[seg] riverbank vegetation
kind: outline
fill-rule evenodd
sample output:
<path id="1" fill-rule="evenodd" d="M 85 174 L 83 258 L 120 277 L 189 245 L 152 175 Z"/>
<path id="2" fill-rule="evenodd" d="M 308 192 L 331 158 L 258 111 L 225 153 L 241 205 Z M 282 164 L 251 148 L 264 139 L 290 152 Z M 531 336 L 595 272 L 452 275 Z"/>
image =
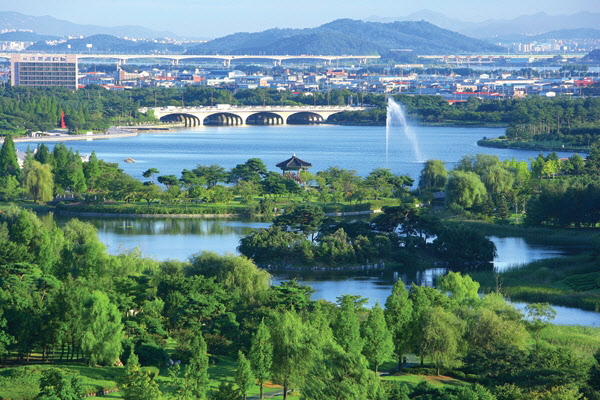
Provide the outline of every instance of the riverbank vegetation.
<path id="1" fill-rule="evenodd" d="M 293 210 L 275 218 L 272 226 L 266 229 L 260 229 L 241 239 L 238 250 L 259 264 L 277 268 L 293 267 L 302 268 L 318 267 L 322 269 L 333 268 L 351 268 L 356 265 L 367 266 L 377 266 L 389 262 L 402 265 L 420 259 L 423 264 L 441 259 L 456 265 L 473 264 L 485 264 L 492 261 L 496 253 L 494 244 L 477 231 L 464 226 L 448 225 L 426 213 L 421 213 L 415 205 L 405 204 L 401 206 L 387 207 L 369 223 L 362 221 L 349 222 L 326 219 L 319 207 L 312 205 L 300 205 Z M 436 238 L 429 242 L 429 238 Z"/>
<path id="2" fill-rule="evenodd" d="M 254 158 L 236 166 L 229 171 L 218 165 L 199 165 L 192 170 L 183 169 L 180 177 L 173 175 L 163 175 L 155 168 L 150 168 L 142 174 L 147 180 L 142 182 L 123 172 L 117 165 L 99 160 L 93 151 L 87 162 L 82 162 L 81 156 L 59 142 L 51 153 L 43 143 L 26 156 L 22 171 L 19 167 L 13 141 L 9 136 L 3 144 L 0 154 L 0 200 L 7 202 L 29 200 L 41 204 L 50 202 L 49 209 L 65 213 L 144 214 L 199 214 L 272 215 L 301 203 L 313 203 L 319 205 L 328 213 L 380 210 L 382 206 L 397 204 L 400 197 L 408 196 L 408 189 L 414 181 L 406 175 L 395 175 L 386 169 L 376 168 L 365 178 L 358 176 L 355 171 L 333 167 L 313 174 L 306 172 L 281 174 L 269 171 L 260 159 Z"/>
<path id="3" fill-rule="evenodd" d="M 245 257 L 204 252 L 193 256 L 186 262 L 147 260 L 133 253 L 109 255 L 92 226 L 74 219 L 62 228 L 44 225 L 33 213 L 14 207 L 0 214 L 0 362 L 7 367 L 0 372 L 0 396 L 10 399 L 73 397 L 119 389 L 115 396 L 126 399 L 155 398 L 190 398 L 235 399 L 264 392 L 295 393 L 305 399 L 362 399 L 434 398 L 457 399 L 470 398 L 505 399 L 505 392 L 518 393 L 521 398 L 542 398 L 548 393 L 595 396 L 599 366 L 593 355 L 600 342 L 597 329 L 552 328 L 553 311 L 547 304 L 530 304 L 526 319 L 496 292 L 479 297 L 479 284 L 468 277 L 454 272 L 438 280 L 438 289 L 396 283 L 385 304 L 368 310 L 359 296 L 341 296 L 336 304 L 311 300 L 312 289 L 292 281 L 270 286 L 270 275 Z M 454 376 L 454 385 L 418 383 L 423 375 L 440 376 L 439 382 Z M 376 372 L 390 370 L 393 375 L 382 380 Z M 312 222 L 304 227 L 310 233 Z"/>

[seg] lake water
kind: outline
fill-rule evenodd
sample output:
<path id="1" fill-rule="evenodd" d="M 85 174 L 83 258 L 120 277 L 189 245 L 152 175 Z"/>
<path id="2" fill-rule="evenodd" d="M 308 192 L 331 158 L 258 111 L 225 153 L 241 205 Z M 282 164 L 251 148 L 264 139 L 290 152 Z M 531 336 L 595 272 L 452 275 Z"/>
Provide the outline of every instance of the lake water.
<path id="1" fill-rule="evenodd" d="M 217 164 L 230 168 L 253 157 L 261 158 L 270 170 L 275 170 L 275 164 L 295 154 L 313 164 L 312 172 L 335 166 L 355 170 L 363 177 L 376 167 L 390 168 L 395 174 L 408 174 L 417 180 L 425 160 L 434 158 L 443 160 L 451 168 L 463 155 L 481 153 L 496 154 L 502 159 L 516 157 L 519 161 L 535 157 L 540 152 L 477 147 L 476 141 L 484 137 L 496 137 L 504 134 L 504 128 L 474 128 L 418 126 L 414 128 L 422 154 L 422 159 L 416 159 L 411 146 L 400 130 L 392 131 L 389 138 L 389 163 L 385 157 L 385 127 L 353 127 L 327 125 L 307 126 L 198 127 L 171 133 L 146 133 L 136 137 L 102 140 L 68 142 L 67 146 L 86 154 L 96 151 L 99 158 L 111 162 L 117 162 L 124 171 L 141 180 L 142 172 L 151 167 L 159 168 L 161 174 L 179 174 L 184 168 L 191 169 L 198 164 Z M 168 219 L 114 219 L 90 219 L 98 229 L 99 236 L 112 254 L 138 247 L 144 255 L 159 259 L 185 259 L 198 251 L 234 252 L 239 240 L 253 229 L 269 226 L 267 223 L 240 220 Z M 342 294 L 357 294 L 369 299 L 369 304 L 383 303 L 391 291 L 393 283 L 400 278 L 404 281 L 431 285 L 437 275 L 445 273 L 444 268 L 421 271 L 403 271 L 397 274 L 379 271 L 336 274 L 328 273 L 297 273 L 275 274 L 274 283 L 293 278 L 310 285 L 316 290 L 312 298 L 333 301 Z M 557 256 L 558 249 L 534 246 L 516 238 L 494 239 L 498 247 L 499 258 L 495 261 L 498 269 L 543 258 Z M 580 315 L 576 322 L 587 325 L 600 325 L 600 314 L 576 310 L 560 310 L 555 323 L 573 323 L 562 315 Z M 17 143 L 16 147 L 23 151 L 27 149 L 28 143 Z M 125 157 L 135 158 L 136 164 L 123 163 Z M 568 157 L 570 153 L 560 153 L 560 157 Z"/>
<path id="2" fill-rule="evenodd" d="M 98 230 L 98 236 L 112 254 L 139 248 L 143 255 L 160 260 L 172 259 L 185 260 L 193 254 L 206 250 L 215 251 L 221 254 L 229 252 L 235 253 L 240 239 L 255 229 L 268 227 L 271 223 L 248 220 L 216 219 L 175 219 L 107 218 L 80 218 L 93 224 Z M 404 282 L 433 286 L 438 275 L 446 274 L 446 268 L 432 268 L 424 270 L 416 270 L 408 269 L 400 272 L 378 271 L 324 272 L 307 271 L 274 272 L 273 283 L 277 284 L 283 281 L 294 279 L 301 283 L 312 286 L 315 291 L 312 298 L 333 301 L 342 294 L 355 294 L 369 299 L 368 305 L 373 306 L 377 300 L 382 305 L 391 292 L 393 284 L 400 278 Z M 529 243 L 523 238 L 503 238 L 491 237 L 498 250 L 498 255 L 494 261 L 494 268 L 501 270 L 537 260 L 563 255 L 563 250 L 552 247 Z M 579 324 L 600 326 L 600 314 L 577 309 L 562 307 L 555 307 L 557 311 L 556 324 Z M 70 217 L 55 216 L 54 220 L 60 225 L 66 224 Z M 524 308 L 526 304 L 516 303 L 517 308 Z"/>
<path id="3" fill-rule="evenodd" d="M 183 169 L 193 169 L 199 164 L 206 165 L 217 164 L 229 169 L 254 157 L 262 159 L 270 170 L 276 170 L 275 165 L 295 154 L 300 158 L 313 164 L 311 171 L 315 172 L 334 166 L 355 170 L 363 177 L 377 167 L 390 168 L 394 174 L 408 174 L 416 180 L 427 158 L 444 160 L 450 168 L 465 155 L 480 153 L 496 154 L 502 159 L 515 157 L 520 160 L 527 160 L 538 155 L 538 151 L 485 148 L 477 146 L 476 142 L 484 137 L 497 137 L 504 134 L 505 128 L 477 128 L 417 126 L 413 128 L 422 154 L 420 159 L 415 158 L 412 146 L 399 127 L 392 130 L 389 137 L 389 158 L 387 164 L 385 153 L 385 127 L 360 127 L 329 125 L 289 125 L 285 126 L 205 127 L 183 129 L 172 133 L 144 133 L 134 137 L 70 142 L 65 144 L 84 155 L 95 151 L 99 159 L 118 163 L 123 170 L 138 179 L 142 179 L 142 173 L 149 168 L 156 167 L 162 175 L 174 174 L 179 176 Z M 29 145 L 36 147 L 37 143 L 15 143 L 18 150 L 25 151 Z M 131 164 L 122 161 L 129 156 L 136 162 Z M 570 153 L 560 153 L 560 157 L 568 157 Z M 48 147 L 53 148 L 54 143 L 48 142 Z"/>

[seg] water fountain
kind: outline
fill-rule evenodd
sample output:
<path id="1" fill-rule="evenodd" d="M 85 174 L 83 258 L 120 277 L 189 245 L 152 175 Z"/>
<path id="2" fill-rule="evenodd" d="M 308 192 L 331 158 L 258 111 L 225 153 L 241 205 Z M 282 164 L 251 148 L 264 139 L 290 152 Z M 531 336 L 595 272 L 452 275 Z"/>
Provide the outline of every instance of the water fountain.
<path id="1" fill-rule="evenodd" d="M 420 162 L 422 159 L 417 138 L 413 129 L 408 125 L 404 111 L 401 105 L 397 103 L 390 97 L 388 97 L 387 106 L 386 129 L 386 165 L 388 161 L 389 137 L 392 127 L 401 127 L 406 137 L 412 145 L 415 158 L 415 161 Z"/>

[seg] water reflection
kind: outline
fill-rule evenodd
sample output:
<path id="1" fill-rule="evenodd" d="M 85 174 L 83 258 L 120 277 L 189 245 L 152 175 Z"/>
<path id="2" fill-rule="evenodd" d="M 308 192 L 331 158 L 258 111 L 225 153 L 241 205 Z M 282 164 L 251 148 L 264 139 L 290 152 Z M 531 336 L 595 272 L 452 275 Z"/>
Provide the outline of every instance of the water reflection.
<path id="1" fill-rule="evenodd" d="M 193 254 L 205 250 L 215 251 L 222 254 L 226 252 L 235 252 L 240 239 L 255 229 L 268 227 L 271 223 L 248 219 L 181 219 L 105 218 L 81 218 L 97 227 L 100 239 L 112 254 L 137 248 L 141 250 L 142 254 L 159 260 L 172 259 L 184 260 Z M 312 298 L 333 301 L 342 294 L 359 295 L 368 299 L 368 305 L 372 306 L 378 301 L 383 305 L 393 286 L 400 279 L 407 284 L 414 283 L 421 285 L 433 286 L 438 276 L 446 274 L 449 268 L 439 267 L 422 270 L 406 267 L 399 271 L 390 271 L 371 269 L 356 271 L 272 271 L 274 285 L 286 280 L 296 279 L 301 283 L 310 285 L 316 290 Z M 564 255 L 564 249 L 532 244 L 521 238 L 506 238 L 490 237 L 497 247 L 498 255 L 492 264 L 476 267 L 501 270 L 540 259 Z M 600 314 L 566 307 L 555 307 L 557 313 L 556 324 L 576 324 L 600 326 Z M 62 226 L 72 217 L 56 216 L 49 214 L 41 217 L 45 224 L 52 226 L 53 221 Z M 455 266 L 451 269 L 467 272 L 475 268 L 471 266 Z M 514 303 L 518 307 L 524 308 L 524 303 Z"/>

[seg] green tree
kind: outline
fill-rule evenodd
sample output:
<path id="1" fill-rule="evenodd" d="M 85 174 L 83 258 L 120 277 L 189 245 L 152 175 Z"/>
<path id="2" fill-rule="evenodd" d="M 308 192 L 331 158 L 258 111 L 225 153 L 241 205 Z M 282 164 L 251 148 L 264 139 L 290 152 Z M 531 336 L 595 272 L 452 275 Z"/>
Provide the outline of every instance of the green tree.
<path id="1" fill-rule="evenodd" d="M 211 187 L 215 186 L 220 182 L 226 182 L 228 174 L 224 168 L 218 165 L 214 164 L 213 165 L 207 166 L 198 165 L 193 171 L 199 178 L 204 178 L 207 183 L 207 187 Z"/>
<path id="2" fill-rule="evenodd" d="M 49 368 L 51 369 L 44 370 L 40 379 L 40 391 L 36 398 L 38 400 L 74 400 L 79 399 L 85 396 L 85 392 L 80 378 L 75 375 L 67 375 L 62 369 L 56 368 Z"/>
<path id="3" fill-rule="evenodd" d="M 336 341 L 342 348 L 345 352 L 361 354 L 364 344 L 363 340 L 360 335 L 360 325 L 356 312 L 354 300 L 352 296 L 346 295 L 341 298 L 336 318 L 332 325 L 333 334 Z"/>
<path id="4" fill-rule="evenodd" d="M 398 360 L 398 366 L 400 371 L 402 364 L 402 358 L 404 354 L 408 349 L 411 336 L 409 326 L 412 315 L 412 302 L 409 298 L 409 294 L 403 281 L 399 279 L 394 285 L 391 295 L 386 300 L 384 313 L 386 320 L 387 326 L 392 335 L 396 356 Z"/>
<path id="5" fill-rule="evenodd" d="M 22 189 L 18 180 L 15 176 L 8 175 L 0 177 L 0 198 L 4 201 L 11 201 L 17 199 L 24 190 Z"/>
<path id="6" fill-rule="evenodd" d="M 426 161 L 425 165 L 421 173 L 419 180 L 419 189 L 443 190 L 447 182 L 448 177 L 448 173 L 445 166 L 445 163 L 441 160 L 434 159 Z"/>
<path id="7" fill-rule="evenodd" d="M 101 277 L 110 273 L 109 267 L 110 259 L 106 251 L 106 246 L 99 240 L 95 227 L 89 223 L 75 219 L 71 219 L 63 229 L 64 233 L 65 245 L 62 250 L 61 255 L 62 261 L 56 274 L 61 278 L 66 278 L 70 273 L 74 278 L 83 277 Z"/>
<path id="8" fill-rule="evenodd" d="M 24 186 L 26 191 L 35 201 L 42 202 L 47 202 L 52 200 L 54 183 L 50 164 L 42 164 L 36 161 L 33 161 L 27 165 L 24 171 Z"/>
<path id="9" fill-rule="evenodd" d="M 126 400 L 153 400 L 162 398 L 162 394 L 157 384 L 147 371 L 143 371 L 140 366 L 137 355 L 136 356 L 132 350 L 125 367 L 125 371 L 123 376 L 121 379 L 121 388 L 124 394 L 123 398 Z"/>
<path id="10" fill-rule="evenodd" d="M 69 183 L 69 188 L 75 193 L 82 193 L 87 191 L 86 181 L 82 162 L 81 157 L 78 151 L 74 155 L 70 151 L 70 158 L 69 162 L 67 166 L 67 171 Z"/>
<path id="11" fill-rule="evenodd" d="M 345 352 L 339 345 L 331 341 L 324 346 L 322 359 L 312 364 L 308 371 L 307 376 L 301 389 L 303 398 L 313 400 L 372 400 L 384 398 L 379 378 L 373 372 L 368 369 L 366 361 L 361 354 Z"/>
<path id="12" fill-rule="evenodd" d="M 246 400 L 248 391 L 254 384 L 254 377 L 250 363 L 245 356 L 241 350 L 238 353 L 238 364 L 236 372 L 235 381 L 242 395 L 243 400 Z"/>
<path id="13" fill-rule="evenodd" d="M 384 312 L 377 301 L 375 306 L 369 315 L 364 325 L 363 330 L 364 344 L 363 353 L 369 362 L 375 365 L 375 373 L 378 373 L 378 367 L 394 353 L 394 345 L 390 331 L 388 329 L 384 315 Z"/>
<path id="14" fill-rule="evenodd" d="M 311 354 L 307 353 L 304 345 L 305 335 L 305 330 L 303 322 L 297 314 L 293 311 L 284 311 L 275 317 L 270 328 L 273 345 L 273 351 L 272 374 L 274 382 L 283 385 L 284 399 L 287 399 L 288 390 L 292 387 L 300 387 L 303 381 L 305 370 L 306 362 L 311 359 Z"/>
<path id="15" fill-rule="evenodd" d="M 515 180 L 513 173 L 512 173 L 500 164 L 496 164 L 483 171 L 482 180 L 489 194 L 493 195 L 497 195 L 508 192 L 513 186 Z"/>
<path id="16" fill-rule="evenodd" d="M 439 307 L 434 307 L 425 311 L 423 318 L 423 322 L 421 326 L 423 338 L 423 352 L 431 357 L 437 369 L 438 376 L 442 365 L 449 365 L 455 360 L 458 355 L 462 332 L 460 320 L 452 314 Z"/>
<path id="17" fill-rule="evenodd" d="M 123 331 L 123 325 L 121 321 L 121 315 L 114 304 L 111 303 L 108 297 L 104 292 L 96 290 L 90 295 L 85 304 L 84 309 L 82 349 L 90 365 L 102 364 L 107 365 L 113 364 L 117 360 L 121 353 L 122 348 L 121 343 L 124 336 Z"/>
<path id="18" fill-rule="evenodd" d="M 459 304 L 465 303 L 469 305 L 473 305 L 479 302 L 479 283 L 475 281 L 468 275 L 461 275 L 460 272 L 455 272 L 451 271 L 446 275 L 438 278 L 437 285 L 440 290 L 450 293 L 450 298 Z"/>
<path id="19" fill-rule="evenodd" d="M 17 157 L 17 155 L 12 136 L 9 135 L 5 137 L 2 147 L 0 150 L 0 176 L 5 176 L 10 175 L 14 176 L 18 179 L 20 179 L 20 169 Z"/>
<path id="20" fill-rule="evenodd" d="M 450 204 L 457 204 L 463 207 L 468 208 L 472 207 L 477 202 L 481 203 L 485 201 L 487 196 L 487 192 L 485 187 L 476 173 L 472 172 L 465 172 L 458 170 L 451 172 L 446 187 L 446 201 Z"/>
<path id="21" fill-rule="evenodd" d="M 526 316 L 526 321 L 528 329 L 533 333 L 536 343 L 536 352 L 539 348 L 539 340 L 541 331 L 545 328 L 550 325 L 551 321 L 556 317 L 556 311 L 547 303 L 532 303 L 527 305 L 525 309 L 527 313 Z"/>
<path id="22" fill-rule="evenodd" d="M 296 207 L 290 212 L 279 216 L 274 219 L 273 224 L 277 226 L 287 227 L 294 231 L 302 232 L 305 235 L 311 235 L 314 242 L 314 235 L 319 229 L 325 217 L 323 210 L 319 206 L 311 204 L 301 204 Z"/>
<path id="23" fill-rule="evenodd" d="M 217 282 L 222 283 L 225 289 L 236 299 L 241 299 L 247 302 L 252 302 L 262 297 L 268 291 L 271 276 L 266 270 L 258 268 L 253 262 L 245 257 L 231 254 L 220 255 L 214 252 L 203 251 L 202 253 L 192 255 L 190 258 L 191 265 L 186 269 L 187 275 L 201 275 L 207 278 L 215 277 Z"/>
<path id="24" fill-rule="evenodd" d="M 99 176 L 101 172 L 98 159 L 94 151 L 92 151 L 88 161 L 84 164 L 83 169 L 86 181 L 87 187 L 92 190 L 96 188 L 96 183 Z"/>
<path id="25" fill-rule="evenodd" d="M 192 388 L 192 392 L 197 399 L 204 399 L 209 386 L 209 380 L 208 367 L 209 361 L 207 351 L 207 347 L 201 332 L 199 331 L 195 331 L 190 344 L 191 357 L 186 370 L 186 380 L 188 380 L 188 385 Z"/>
<path id="26" fill-rule="evenodd" d="M 36 153 L 34 155 L 34 159 L 39 162 L 43 164 L 50 163 L 51 161 L 51 156 L 48 147 L 43 143 L 38 144 L 38 145 Z"/>
<path id="27" fill-rule="evenodd" d="M 150 168 L 143 172 L 142 176 L 145 178 L 151 178 L 152 183 L 154 184 L 154 175 L 158 174 L 161 172 L 156 168 Z"/>
<path id="28" fill-rule="evenodd" d="M 264 383 L 271 375 L 271 370 L 273 358 L 273 346 L 271 342 L 271 337 L 269 329 L 263 318 L 256 332 L 252 338 L 249 357 L 254 374 L 259 384 L 260 390 L 260 400 L 264 400 Z"/>

